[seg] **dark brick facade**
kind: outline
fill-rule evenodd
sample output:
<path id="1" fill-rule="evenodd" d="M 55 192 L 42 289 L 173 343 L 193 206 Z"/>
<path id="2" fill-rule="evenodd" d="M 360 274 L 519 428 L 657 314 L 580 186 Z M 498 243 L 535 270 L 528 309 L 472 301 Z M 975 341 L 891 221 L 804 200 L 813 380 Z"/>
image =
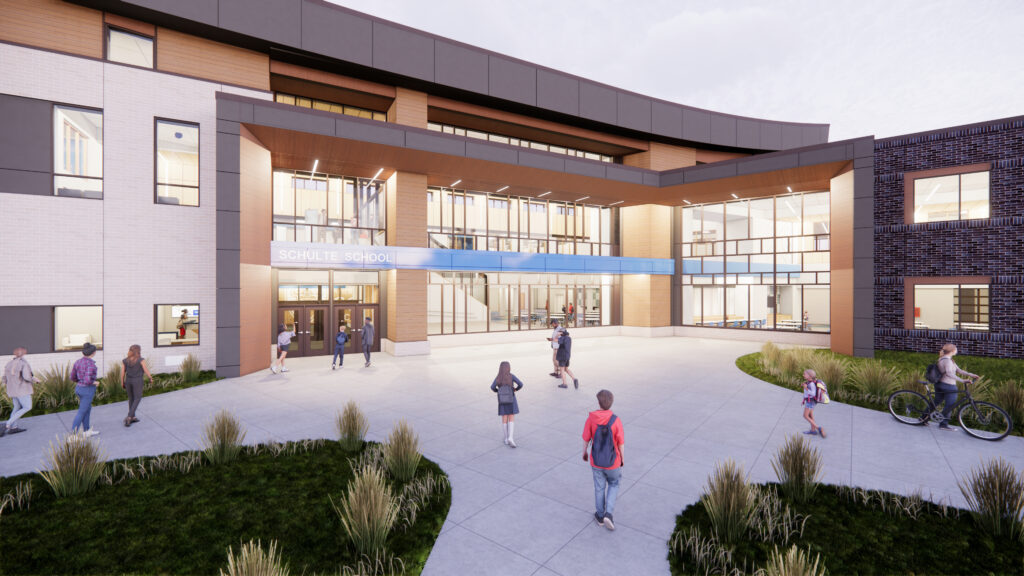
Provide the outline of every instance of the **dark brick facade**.
<path id="1" fill-rule="evenodd" d="M 954 342 L 964 354 L 1024 358 L 1024 116 L 981 124 L 879 140 L 875 144 L 874 214 L 875 218 L 875 317 L 874 340 L 876 349 L 936 352 L 944 342 Z M 986 333 L 904 329 L 904 278 L 929 276 L 991 276 L 990 297 L 990 331 Z M 989 199 L 991 219 L 979 220 L 904 224 L 904 173 L 981 163 L 991 162 Z"/>

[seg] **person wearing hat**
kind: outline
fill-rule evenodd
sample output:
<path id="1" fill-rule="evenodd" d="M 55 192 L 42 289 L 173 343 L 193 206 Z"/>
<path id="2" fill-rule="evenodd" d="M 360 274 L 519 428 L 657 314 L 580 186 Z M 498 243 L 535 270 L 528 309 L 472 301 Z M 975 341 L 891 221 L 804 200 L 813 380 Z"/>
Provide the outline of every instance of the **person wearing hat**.
<path id="1" fill-rule="evenodd" d="M 24 356 L 27 352 L 27 348 L 19 346 L 13 350 L 13 359 L 5 365 L 2 376 L 2 380 L 6 385 L 8 395 L 12 402 L 12 411 L 6 423 L 0 426 L 0 437 L 25 431 L 25 429 L 18 427 L 15 423 L 25 414 L 31 410 L 32 404 L 33 384 L 41 381 L 35 376 Z"/>
<path id="2" fill-rule="evenodd" d="M 551 345 L 552 351 L 552 359 L 554 370 L 550 375 L 554 377 L 562 378 L 557 356 L 558 354 L 560 336 L 564 329 L 559 324 L 558 319 L 552 319 L 551 324 L 553 331 L 551 337 L 547 338 Z"/>
<path id="3" fill-rule="evenodd" d="M 93 429 L 90 425 L 91 406 L 96 393 L 96 385 L 97 367 L 93 357 L 97 349 L 92 343 L 86 343 L 82 350 L 83 357 L 76 361 L 72 368 L 71 379 L 76 385 L 75 392 L 79 399 L 79 408 L 72 425 L 72 432 L 83 432 L 85 437 L 96 436 L 100 431 Z"/>

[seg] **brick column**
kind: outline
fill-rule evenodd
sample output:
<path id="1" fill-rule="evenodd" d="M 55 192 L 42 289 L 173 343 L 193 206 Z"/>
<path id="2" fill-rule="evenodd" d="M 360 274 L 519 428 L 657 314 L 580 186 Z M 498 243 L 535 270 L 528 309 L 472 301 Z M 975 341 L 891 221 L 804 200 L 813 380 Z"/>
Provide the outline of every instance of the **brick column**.
<path id="1" fill-rule="evenodd" d="M 386 308 L 387 328 L 386 337 L 382 339 L 382 350 L 395 355 L 429 354 L 426 317 L 428 270 L 397 269 L 388 271 L 386 282 Z M 388 246 L 427 247 L 427 204 L 426 199 L 427 175 L 396 171 L 387 181 L 387 226 L 386 237 Z"/>
<path id="2" fill-rule="evenodd" d="M 623 275 L 622 280 L 622 326 L 644 329 L 637 332 L 647 335 L 668 334 L 671 326 L 671 275 Z M 622 255 L 626 257 L 671 258 L 672 226 L 672 207 L 655 205 L 641 205 L 620 209 L 620 240 Z"/>

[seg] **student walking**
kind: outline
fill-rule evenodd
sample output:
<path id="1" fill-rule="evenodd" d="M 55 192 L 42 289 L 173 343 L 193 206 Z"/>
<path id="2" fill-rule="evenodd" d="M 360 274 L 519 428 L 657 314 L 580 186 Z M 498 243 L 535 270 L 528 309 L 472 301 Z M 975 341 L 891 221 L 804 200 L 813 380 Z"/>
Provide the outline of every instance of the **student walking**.
<path id="1" fill-rule="evenodd" d="M 277 351 L 277 358 L 272 364 L 270 368 L 273 373 L 284 372 L 289 371 L 284 364 L 292 338 L 296 335 L 294 328 L 291 331 L 287 330 L 285 324 L 280 324 L 278 328 L 278 335 L 277 340 L 278 344 Z"/>
<path id="2" fill-rule="evenodd" d="M 71 380 L 76 383 L 75 393 L 79 399 L 79 408 L 74 419 L 72 427 L 72 432 L 83 432 L 86 437 L 98 435 L 99 431 L 92 428 L 90 424 L 91 405 L 96 393 L 96 383 L 97 367 L 93 358 L 97 349 L 92 343 L 86 343 L 82 351 L 83 357 L 76 361 L 72 368 L 71 375 Z"/>
<path id="3" fill-rule="evenodd" d="M 971 379 L 978 379 L 977 375 L 960 369 L 952 359 L 958 352 L 957 347 L 951 343 L 947 343 L 941 348 L 937 365 L 942 375 L 939 383 L 935 384 L 935 401 L 936 407 L 943 403 L 943 420 L 939 426 L 939 430 L 952 431 L 957 429 L 949 426 L 949 422 L 952 410 L 958 399 L 958 388 L 956 384 L 966 382 L 959 375 L 966 376 Z"/>
<path id="4" fill-rule="evenodd" d="M 556 358 L 560 376 L 563 382 L 557 387 L 562 388 L 568 388 L 567 379 L 571 376 L 574 386 L 578 391 L 579 385 L 579 381 L 574 374 L 569 368 L 571 355 L 572 340 L 568 331 L 563 329 L 558 339 L 559 347 L 556 353 Z"/>
<path id="5" fill-rule="evenodd" d="M 553 331 L 551 337 L 547 338 L 550 343 L 552 350 L 552 359 L 554 371 L 550 375 L 554 377 L 560 377 L 561 375 L 558 363 L 557 355 L 559 347 L 559 338 L 563 329 L 559 324 L 558 320 L 552 318 L 551 322 L 551 326 L 553 326 Z"/>
<path id="6" fill-rule="evenodd" d="M 349 339 L 346 329 L 346 325 L 344 323 L 339 324 L 338 331 L 335 338 L 334 356 L 332 362 L 332 370 L 334 370 L 336 366 L 343 367 L 345 346 Z"/>
<path id="7" fill-rule="evenodd" d="M 24 358 L 27 353 L 26 347 L 18 347 L 13 350 L 13 359 L 5 365 L 1 378 L 6 386 L 7 393 L 12 402 L 12 411 L 6 423 L 0 427 L 0 437 L 9 434 L 16 434 L 26 430 L 16 425 L 19 419 L 32 409 L 33 384 L 41 381 L 34 374 L 29 364 Z"/>
<path id="8" fill-rule="evenodd" d="M 497 394 L 498 404 L 498 413 L 501 418 L 504 432 L 504 444 L 513 448 L 517 447 L 514 441 L 514 416 L 519 413 L 516 393 L 523 388 L 523 383 L 510 371 L 510 362 L 502 361 L 499 366 L 499 371 L 490 388 Z"/>
<path id="9" fill-rule="evenodd" d="M 127 357 L 122 360 L 121 381 L 122 388 L 127 392 L 129 407 L 128 414 L 124 420 L 125 427 L 129 427 L 133 423 L 140 421 L 135 414 L 143 396 L 144 379 L 148 378 L 152 384 L 153 379 L 141 355 L 141 347 L 135 343 L 129 349 Z"/>
<path id="10" fill-rule="evenodd" d="M 803 405 L 803 417 L 811 426 L 810 430 L 804 432 L 804 434 L 812 435 L 816 435 L 820 434 L 822 438 L 826 437 L 824 430 L 816 422 L 813 412 L 817 404 L 818 392 L 820 380 L 817 378 L 815 370 L 808 369 L 803 372 L 803 396 L 801 404 Z"/>
<path id="11" fill-rule="evenodd" d="M 364 321 L 361 337 L 362 348 L 365 359 L 365 367 L 369 367 L 370 365 L 371 350 L 374 344 L 375 332 L 371 317 L 366 317 Z"/>
<path id="12" fill-rule="evenodd" d="M 607 390 L 601 390 L 596 394 L 600 410 L 590 412 L 583 428 L 583 460 L 588 462 L 588 447 L 592 447 L 589 456 L 594 482 L 596 511 L 594 516 L 597 522 L 610 530 L 614 530 L 613 513 L 620 482 L 624 450 L 624 431 L 622 423 L 611 410 L 614 399 L 613 394 Z"/>

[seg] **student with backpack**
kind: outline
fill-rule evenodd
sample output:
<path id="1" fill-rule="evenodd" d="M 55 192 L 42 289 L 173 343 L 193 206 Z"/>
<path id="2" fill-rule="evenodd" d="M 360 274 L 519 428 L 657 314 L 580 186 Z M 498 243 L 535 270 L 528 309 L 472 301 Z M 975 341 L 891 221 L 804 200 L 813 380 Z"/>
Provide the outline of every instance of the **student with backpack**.
<path id="1" fill-rule="evenodd" d="M 343 367 L 344 357 L 344 348 L 349 339 L 346 329 L 346 325 L 344 323 L 339 324 L 338 331 L 335 338 L 334 356 L 332 360 L 332 370 L 335 370 L 336 366 Z"/>
<path id="2" fill-rule="evenodd" d="M 601 390 L 596 394 L 600 409 L 589 413 L 583 431 L 583 461 L 590 461 L 594 482 L 596 511 L 594 516 L 597 522 L 610 530 L 614 530 L 613 512 L 621 477 L 621 468 L 623 464 L 624 440 L 624 431 L 622 423 L 610 409 L 615 398 L 609 390 Z M 588 459 L 588 447 L 592 448 Z"/>
<path id="3" fill-rule="evenodd" d="M 817 378 L 816 373 L 813 369 L 808 369 L 803 372 L 803 394 L 802 405 L 804 406 L 803 413 L 803 417 L 811 424 L 811 429 L 804 432 L 804 434 L 815 435 L 819 435 L 824 439 L 826 436 L 823 429 L 817 424 L 813 414 L 814 409 L 818 403 L 828 403 L 827 391 L 825 385 L 821 380 Z"/>
<path id="4" fill-rule="evenodd" d="M 499 371 L 490 388 L 497 394 L 498 404 L 498 413 L 501 418 L 504 432 L 504 444 L 512 448 L 518 447 L 514 441 L 514 416 L 519 413 L 518 405 L 515 393 L 523 388 L 523 384 L 510 370 L 510 362 L 502 361 L 499 366 Z"/>
<path id="5" fill-rule="evenodd" d="M 558 348 L 556 352 L 556 357 L 560 376 L 563 382 L 557 387 L 562 388 L 568 388 L 567 380 L 571 377 L 575 388 L 579 389 L 579 381 L 574 374 L 569 368 L 571 357 L 572 340 L 568 330 L 564 330 L 559 334 L 558 341 Z"/>

